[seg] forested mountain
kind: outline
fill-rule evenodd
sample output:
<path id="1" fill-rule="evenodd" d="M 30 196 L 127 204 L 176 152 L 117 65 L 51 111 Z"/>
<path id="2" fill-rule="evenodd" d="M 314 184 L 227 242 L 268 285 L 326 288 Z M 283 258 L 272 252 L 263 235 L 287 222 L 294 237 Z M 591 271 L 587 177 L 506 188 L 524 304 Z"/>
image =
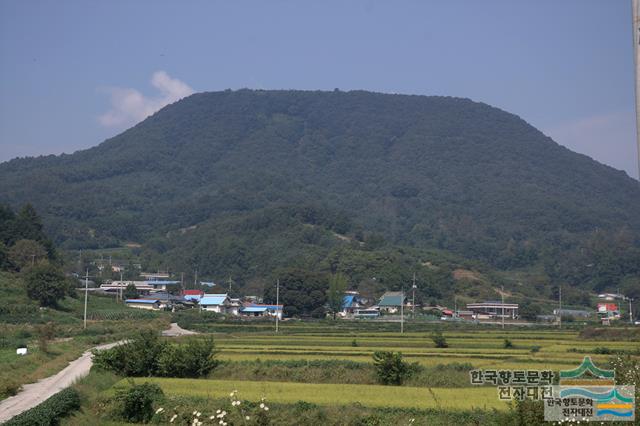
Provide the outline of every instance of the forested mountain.
<path id="1" fill-rule="evenodd" d="M 143 243 L 142 253 L 148 260 L 184 270 L 197 267 L 211 274 L 234 275 L 246 282 L 275 268 L 297 266 L 309 269 L 341 269 L 341 260 L 356 256 L 363 277 L 374 267 L 361 260 L 369 256 L 411 256 L 412 262 L 421 265 L 429 252 L 502 270 L 542 270 L 547 283 L 568 283 L 597 290 L 618 285 L 635 286 L 640 274 L 640 185 L 624 173 L 564 148 L 516 116 L 481 103 L 459 98 L 393 95 L 357 91 L 347 92 L 262 91 L 243 90 L 195 94 L 167 107 L 132 128 L 94 148 L 68 155 L 18 159 L 0 164 L 0 202 L 16 206 L 29 202 L 37 208 L 56 243 L 68 248 L 107 247 L 129 242 Z"/>

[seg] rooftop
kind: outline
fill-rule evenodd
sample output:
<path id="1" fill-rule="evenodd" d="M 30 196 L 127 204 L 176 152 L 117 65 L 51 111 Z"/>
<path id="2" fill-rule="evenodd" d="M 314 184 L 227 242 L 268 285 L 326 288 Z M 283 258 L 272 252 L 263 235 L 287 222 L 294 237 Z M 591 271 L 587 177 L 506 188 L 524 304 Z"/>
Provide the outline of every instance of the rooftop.
<path id="1" fill-rule="evenodd" d="M 397 292 L 388 292 L 384 293 L 378 305 L 381 306 L 401 306 L 403 303 L 403 299 L 407 299 L 403 292 Z"/>
<path id="2" fill-rule="evenodd" d="M 130 303 L 149 304 L 154 304 L 159 302 L 159 300 L 155 299 L 127 299 L 126 298 L 125 303 Z"/>

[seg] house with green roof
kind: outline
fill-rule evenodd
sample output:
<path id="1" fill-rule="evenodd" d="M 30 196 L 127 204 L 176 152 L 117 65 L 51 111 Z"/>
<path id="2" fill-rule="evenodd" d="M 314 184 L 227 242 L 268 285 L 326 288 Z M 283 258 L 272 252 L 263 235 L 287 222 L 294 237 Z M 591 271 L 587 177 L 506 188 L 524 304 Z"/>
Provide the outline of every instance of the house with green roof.
<path id="1" fill-rule="evenodd" d="M 399 291 L 385 292 L 380 299 L 378 306 L 381 312 L 392 313 L 396 313 L 400 311 L 400 307 L 407 304 L 407 300 L 406 293 Z"/>

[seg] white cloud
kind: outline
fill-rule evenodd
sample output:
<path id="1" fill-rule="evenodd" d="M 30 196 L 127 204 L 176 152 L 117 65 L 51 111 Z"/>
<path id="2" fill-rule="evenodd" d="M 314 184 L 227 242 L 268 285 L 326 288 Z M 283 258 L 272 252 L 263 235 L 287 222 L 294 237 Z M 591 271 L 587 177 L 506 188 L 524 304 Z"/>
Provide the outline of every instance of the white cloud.
<path id="1" fill-rule="evenodd" d="M 120 127 L 135 124 L 156 112 L 163 107 L 195 92 L 194 90 L 185 83 L 177 79 L 172 78 L 164 71 L 156 71 L 151 78 L 151 84 L 161 92 L 157 96 L 147 97 L 137 90 L 132 88 L 112 88 L 108 89 L 111 99 L 111 108 L 98 118 L 101 124 L 108 127 Z"/>
<path id="2" fill-rule="evenodd" d="M 638 177 L 636 137 L 635 128 L 635 115 L 633 111 L 621 111 L 606 114 L 588 117 L 561 123 L 544 131 L 557 142 L 574 151 L 585 154 L 600 162 L 625 171 L 632 177 Z"/>

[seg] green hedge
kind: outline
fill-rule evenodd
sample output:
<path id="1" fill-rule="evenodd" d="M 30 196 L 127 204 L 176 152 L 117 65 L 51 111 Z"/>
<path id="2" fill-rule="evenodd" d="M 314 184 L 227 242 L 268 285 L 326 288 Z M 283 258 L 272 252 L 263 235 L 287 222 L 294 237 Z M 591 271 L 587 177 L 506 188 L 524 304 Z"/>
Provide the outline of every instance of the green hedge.
<path id="1" fill-rule="evenodd" d="M 61 418 L 69 415 L 74 411 L 80 409 L 80 397 L 77 391 L 72 388 L 66 388 L 46 400 L 40 404 L 14 417 L 4 424 L 6 426 L 51 426 L 58 425 Z"/>

